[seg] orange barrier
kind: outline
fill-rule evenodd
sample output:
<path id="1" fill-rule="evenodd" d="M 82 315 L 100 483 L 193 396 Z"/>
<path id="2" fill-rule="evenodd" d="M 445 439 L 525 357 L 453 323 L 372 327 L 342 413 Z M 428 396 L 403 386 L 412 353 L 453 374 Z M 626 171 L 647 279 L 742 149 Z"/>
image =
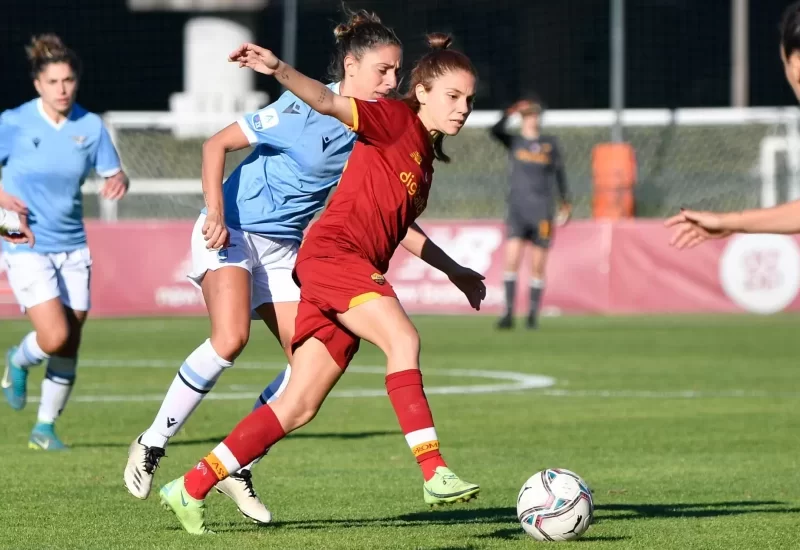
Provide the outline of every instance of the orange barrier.
<path id="1" fill-rule="evenodd" d="M 635 151 L 629 143 L 602 143 L 593 147 L 592 155 L 593 193 L 592 210 L 594 218 L 614 219 L 631 218 L 635 215 L 635 205 L 634 188 L 637 173 Z"/>

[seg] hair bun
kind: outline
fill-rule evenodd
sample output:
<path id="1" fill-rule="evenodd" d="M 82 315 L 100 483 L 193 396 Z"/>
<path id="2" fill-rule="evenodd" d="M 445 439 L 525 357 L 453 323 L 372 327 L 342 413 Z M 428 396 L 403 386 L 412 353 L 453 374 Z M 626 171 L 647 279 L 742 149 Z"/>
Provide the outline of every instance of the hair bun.
<path id="1" fill-rule="evenodd" d="M 449 34 L 437 32 L 435 33 L 427 34 L 427 41 L 430 48 L 434 50 L 444 50 L 448 49 L 452 45 L 453 39 Z"/>
<path id="2" fill-rule="evenodd" d="M 30 46 L 26 46 L 26 51 L 29 58 L 32 61 L 36 60 L 41 61 L 64 55 L 66 49 L 60 38 L 54 34 L 46 34 L 32 37 Z"/>
<path id="3" fill-rule="evenodd" d="M 335 27 L 333 32 L 335 37 L 337 41 L 341 40 L 353 31 L 349 24 L 342 23 Z"/>
<path id="4" fill-rule="evenodd" d="M 367 12 L 365 9 L 352 12 L 347 10 L 346 14 L 349 18 L 348 22 L 337 25 L 333 32 L 337 41 L 344 39 L 353 34 L 358 27 L 367 24 L 382 24 L 380 19 L 375 13 Z"/>

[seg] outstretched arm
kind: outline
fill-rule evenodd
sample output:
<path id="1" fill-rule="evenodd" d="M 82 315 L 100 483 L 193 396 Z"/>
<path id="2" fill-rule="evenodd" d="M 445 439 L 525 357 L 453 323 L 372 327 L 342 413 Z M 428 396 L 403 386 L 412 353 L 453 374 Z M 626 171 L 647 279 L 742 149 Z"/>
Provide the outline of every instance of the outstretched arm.
<path id="1" fill-rule="evenodd" d="M 282 61 L 271 51 L 254 44 L 246 43 L 230 54 L 229 58 L 230 62 L 238 63 L 240 67 L 247 67 L 266 75 L 273 75 L 284 86 L 313 109 L 322 114 L 332 116 L 348 126 L 353 127 L 355 122 L 350 98 L 336 94 L 322 83 L 306 76 Z"/>
<path id="2" fill-rule="evenodd" d="M 679 214 L 665 221 L 665 226 L 675 229 L 669 244 L 680 249 L 694 247 L 710 239 L 724 238 L 734 233 L 760 233 L 793 234 L 800 233 L 800 199 L 774 207 L 723 213 L 701 211 L 683 210 Z"/>
<path id="3" fill-rule="evenodd" d="M 484 276 L 466 267 L 462 266 L 456 262 L 431 240 L 427 236 L 415 222 L 409 229 L 406 236 L 401 243 L 404 248 L 430 265 L 446 274 L 454 285 L 465 294 L 471 306 L 476 310 L 480 310 L 480 304 L 487 294 L 484 282 Z"/>

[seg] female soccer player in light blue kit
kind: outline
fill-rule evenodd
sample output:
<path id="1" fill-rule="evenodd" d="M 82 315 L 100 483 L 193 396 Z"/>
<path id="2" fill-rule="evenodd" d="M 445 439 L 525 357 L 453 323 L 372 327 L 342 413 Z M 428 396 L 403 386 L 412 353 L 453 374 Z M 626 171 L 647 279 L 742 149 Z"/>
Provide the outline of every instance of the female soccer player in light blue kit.
<path id="1" fill-rule="evenodd" d="M 128 184 L 117 153 L 100 117 L 75 103 L 81 62 L 55 35 L 46 35 L 34 38 L 27 50 L 38 98 L 0 114 L 0 160 L 3 164 L 3 189 L 0 193 L 0 207 L 26 215 L 37 242 L 32 248 L 4 241 L 2 259 L 7 269 L 9 282 L 17 300 L 35 328 L 19 344 L 8 351 L 2 385 L 5 398 L 13 409 L 20 410 L 26 405 L 28 368 L 47 361 L 37 421 L 29 438 L 29 448 L 45 450 L 60 450 L 66 447 L 55 434 L 54 423 L 65 407 L 75 380 L 77 359 L 82 327 L 90 308 L 90 275 L 92 262 L 83 221 L 82 184 L 92 169 L 107 180 L 101 192 L 108 199 L 119 199 L 125 194 Z"/>
<path id="2" fill-rule="evenodd" d="M 300 292 L 291 275 L 305 228 L 323 207 L 330 191 L 338 182 L 357 136 L 334 118 L 319 114 L 289 91 L 268 107 L 246 116 L 209 139 L 203 146 L 203 189 L 207 207 L 196 222 L 191 240 L 193 266 L 189 278 L 202 289 L 211 322 L 211 336 L 189 355 L 173 381 L 151 427 L 133 441 L 124 473 L 125 486 L 136 498 L 145 499 L 150 493 L 153 477 L 169 439 L 177 433 L 226 368 L 230 368 L 249 340 L 251 311 L 256 311 L 291 359 L 291 344 Z M 366 100 L 382 98 L 396 89 L 402 53 L 401 44 L 394 32 L 382 24 L 377 16 L 363 11 L 349 14 L 349 21 L 335 28 L 336 54 L 331 65 L 332 91 Z M 272 516 L 253 490 L 249 468 L 245 468 L 219 485 L 220 491 L 232 498 L 244 515 L 257 523 L 268 523 Z M 252 145 L 256 149 L 240 164 L 223 185 L 225 154 Z M 290 366 L 261 395 L 256 407 L 285 386 L 290 372 Z"/>

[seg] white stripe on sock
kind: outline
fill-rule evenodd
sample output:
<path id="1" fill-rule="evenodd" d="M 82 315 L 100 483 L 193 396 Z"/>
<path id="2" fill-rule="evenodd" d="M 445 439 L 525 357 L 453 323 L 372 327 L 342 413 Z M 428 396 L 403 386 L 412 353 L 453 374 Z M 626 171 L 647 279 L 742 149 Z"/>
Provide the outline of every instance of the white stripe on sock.
<path id="1" fill-rule="evenodd" d="M 435 428 L 431 427 L 411 432 L 405 435 L 406 440 L 410 448 L 412 448 L 423 443 L 430 441 L 438 440 Z"/>
<path id="2" fill-rule="evenodd" d="M 238 461 L 224 443 L 220 443 L 212 452 L 223 465 L 229 473 L 235 473 L 240 469 L 240 465 Z"/>

